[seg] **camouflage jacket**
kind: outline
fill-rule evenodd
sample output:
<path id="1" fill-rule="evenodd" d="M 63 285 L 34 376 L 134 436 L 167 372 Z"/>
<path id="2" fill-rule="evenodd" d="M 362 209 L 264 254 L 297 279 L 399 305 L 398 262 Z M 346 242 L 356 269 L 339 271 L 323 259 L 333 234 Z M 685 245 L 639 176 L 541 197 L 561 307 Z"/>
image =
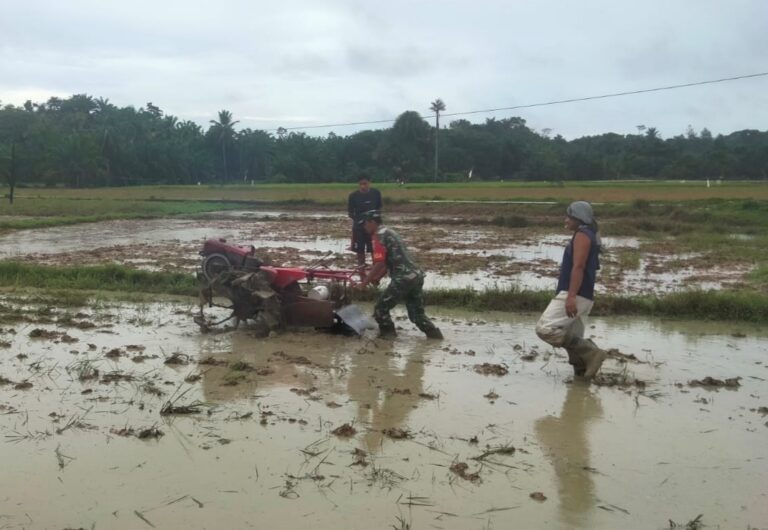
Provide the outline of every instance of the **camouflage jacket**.
<path id="1" fill-rule="evenodd" d="M 410 281 L 423 276 L 423 272 L 413 259 L 399 234 L 390 228 L 382 226 L 376 233 L 374 240 L 374 262 L 382 261 L 386 262 L 387 270 L 393 282 L 402 281 Z"/>

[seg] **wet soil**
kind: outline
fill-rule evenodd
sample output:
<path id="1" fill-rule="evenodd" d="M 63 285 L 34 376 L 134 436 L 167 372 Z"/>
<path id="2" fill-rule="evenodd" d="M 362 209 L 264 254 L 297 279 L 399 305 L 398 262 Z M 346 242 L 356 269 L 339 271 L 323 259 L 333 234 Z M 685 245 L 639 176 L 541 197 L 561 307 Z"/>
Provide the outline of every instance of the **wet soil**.
<path id="1" fill-rule="evenodd" d="M 41 323 L 33 310 L 0 328 L 0 339 L 9 345 L 0 351 L 0 526 L 7 528 L 300 528 L 310 523 L 319 528 L 356 528 L 363 517 L 370 528 L 564 528 L 668 528 L 670 520 L 687 522 L 702 513 L 701 523 L 716 528 L 762 528 L 768 520 L 765 477 L 768 473 L 768 430 L 765 413 L 768 372 L 768 333 L 757 326 L 620 319 L 591 319 L 587 332 L 600 346 L 617 348 L 604 364 L 601 379 L 643 384 L 588 385 L 574 380 L 563 353 L 540 344 L 534 333 L 535 316 L 445 312 L 429 307 L 447 338 L 442 342 L 428 341 L 405 320 L 395 341 L 336 336 L 305 330 L 257 339 L 246 329 L 201 335 L 192 320 L 195 307 L 163 302 L 139 305 L 100 302 L 95 308 L 49 309 Z M 689 381 L 725 381 L 738 378 L 738 388 L 689 386 Z M 474 369 L 481 365 L 506 367 L 506 374 L 484 375 Z M 95 326 L 84 330 L 74 325 L 76 312 Z"/>
<path id="2" fill-rule="evenodd" d="M 12 259 L 32 263 L 67 265 L 83 265 L 113 262 L 141 269 L 192 272 L 199 266 L 199 250 L 205 238 L 220 237 L 234 242 L 252 244 L 257 248 L 257 254 L 270 264 L 307 266 L 330 252 L 329 266 L 351 267 L 356 264 L 355 255 L 348 252 L 350 221 L 341 214 L 303 212 L 302 213 L 268 212 L 230 212 L 193 219 L 122 220 L 43 229 L 25 230 L 0 235 L 0 259 Z M 549 289 L 555 284 L 563 249 L 569 235 L 534 227 L 518 228 L 465 224 L 458 218 L 447 224 L 421 222 L 413 215 L 393 216 L 389 223 L 402 234 L 420 265 L 427 271 L 426 288 L 498 288 Z M 598 291 L 629 293 L 657 293 L 690 288 L 741 287 L 754 264 L 734 262 L 713 262 L 705 254 L 687 255 L 675 252 L 673 243 L 644 242 L 636 238 L 604 238 L 603 266 Z"/>

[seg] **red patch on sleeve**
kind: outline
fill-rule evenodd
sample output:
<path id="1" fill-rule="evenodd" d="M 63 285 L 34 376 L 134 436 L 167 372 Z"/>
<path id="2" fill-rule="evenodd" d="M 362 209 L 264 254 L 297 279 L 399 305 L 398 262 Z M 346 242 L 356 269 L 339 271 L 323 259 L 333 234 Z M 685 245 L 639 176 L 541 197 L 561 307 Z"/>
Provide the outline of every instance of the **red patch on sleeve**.
<path id="1" fill-rule="evenodd" d="M 380 241 L 377 234 L 373 234 L 372 238 L 373 254 L 373 263 L 384 262 L 386 259 L 387 251 L 385 246 Z"/>

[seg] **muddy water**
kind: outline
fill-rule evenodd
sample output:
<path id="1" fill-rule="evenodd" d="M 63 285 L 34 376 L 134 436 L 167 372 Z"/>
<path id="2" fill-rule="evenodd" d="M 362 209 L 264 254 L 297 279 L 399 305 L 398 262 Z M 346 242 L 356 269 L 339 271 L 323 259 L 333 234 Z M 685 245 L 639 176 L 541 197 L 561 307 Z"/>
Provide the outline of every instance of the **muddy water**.
<path id="1" fill-rule="evenodd" d="M 723 528 L 767 527 L 768 418 L 756 410 L 768 404 L 768 334 L 751 326 L 593 318 L 589 332 L 596 342 L 636 356 L 640 362 L 606 361 L 604 373 L 646 381 L 645 386 L 611 387 L 571 383 L 566 360 L 539 342 L 532 331 L 534 316 L 470 315 L 432 310 L 447 338 L 441 343 L 426 341 L 400 314 L 400 335 L 394 342 L 327 335 L 307 330 L 256 340 L 247 330 L 201 335 L 191 322 L 188 306 L 159 303 L 144 305 L 108 305 L 63 313 L 30 309 L 19 323 L 1 325 L 0 374 L 8 382 L 0 386 L 0 457 L 0 522 L 3 528 L 147 528 L 148 522 L 159 528 L 361 528 L 389 528 L 401 519 L 415 528 L 669 528 L 669 518 L 682 525 L 701 513 L 705 524 Z M 743 377 L 735 390 L 705 390 L 687 383 L 705 377 Z M 169 400 L 178 406 L 200 403 L 198 414 L 162 416 L 158 411 Z M 116 430 L 154 427 L 165 433 L 159 440 L 120 436 Z M 476 374 L 473 366 L 487 362 L 509 367 L 504 376 Z M 88 359 L 100 370 L 99 379 L 78 380 Z M 348 439 L 331 432 L 347 422 L 357 431 Z M 175 351 L 186 355 L 183 366 L 163 364 Z M 36 327 L 59 333 L 50 339 L 29 337 Z M 407 439 L 391 439 L 389 428 L 407 432 Z M 511 446 L 517 449 L 511 454 L 481 454 Z M 209 357 L 230 366 L 196 363 Z M 110 374 L 133 379 L 105 383 Z M 115 347 L 121 349 L 113 359 L 104 356 Z M 532 500 L 533 492 L 541 492 L 547 500 Z M 189 375 L 201 375 L 199 381 L 183 382 Z M 32 388 L 14 388 L 27 381 Z"/>
<path id="2" fill-rule="evenodd" d="M 302 212 L 300 219 L 295 212 L 265 211 L 249 212 L 222 212 L 195 219 L 126 220 L 11 232 L 0 236 L 0 259 L 19 259 L 35 262 L 71 265 L 116 262 L 148 270 L 191 271 L 199 265 L 198 247 L 205 238 L 222 237 L 234 242 L 253 244 L 262 256 L 277 264 L 302 265 L 315 261 L 320 254 L 335 253 L 335 266 L 354 266 L 355 258 L 347 249 L 349 242 L 349 221 L 341 215 Z M 562 250 L 568 239 L 564 234 L 535 235 L 523 230 L 458 225 L 414 224 L 409 216 L 393 219 L 394 224 L 408 242 L 416 258 L 427 271 L 426 288 L 467 288 L 478 290 L 493 288 L 548 289 L 554 286 Z M 615 238 L 605 237 L 606 265 L 597 287 L 598 292 L 658 293 L 690 288 L 719 288 L 738 285 L 749 271 L 749 266 L 712 267 L 702 270 L 701 265 L 670 268 L 669 263 L 684 260 L 687 256 L 641 253 L 637 265 L 621 266 L 615 257 L 619 252 L 637 250 L 642 242 L 635 238 Z"/>

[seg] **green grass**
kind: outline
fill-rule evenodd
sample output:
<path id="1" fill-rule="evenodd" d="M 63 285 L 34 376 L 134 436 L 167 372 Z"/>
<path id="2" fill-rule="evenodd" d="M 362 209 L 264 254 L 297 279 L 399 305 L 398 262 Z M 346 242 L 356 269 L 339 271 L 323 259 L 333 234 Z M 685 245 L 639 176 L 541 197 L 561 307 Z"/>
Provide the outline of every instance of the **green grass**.
<path id="1" fill-rule="evenodd" d="M 707 188 L 704 181 L 612 181 L 508 182 L 489 182 L 433 183 L 412 183 L 402 187 L 395 184 L 374 182 L 374 186 L 382 191 L 385 201 L 420 200 L 478 200 L 483 201 L 506 200 L 587 200 L 598 202 L 666 201 L 724 198 L 768 200 L 768 181 L 729 181 Z M 271 202 L 292 201 L 311 201 L 317 204 L 343 205 L 349 193 L 356 188 L 356 182 L 342 183 L 304 184 L 211 185 L 201 186 L 144 186 L 113 188 L 72 189 L 66 188 L 17 188 L 18 197 L 103 198 L 130 200 L 201 200 Z"/>
<path id="2" fill-rule="evenodd" d="M 753 270 L 748 276 L 748 280 L 756 286 L 766 288 L 764 287 L 768 287 L 768 264 L 763 264 Z"/>
<path id="3" fill-rule="evenodd" d="M 135 298 L 138 293 L 153 293 L 175 295 L 196 296 L 198 288 L 197 280 L 190 274 L 139 271 L 116 265 L 84 267 L 51 267 L 0 261 L 0 287 L 21 290 L 25 288 L 37 290 L 49 290 L 62 299 L 72 298 L 73 305 L 83 303 L 83 294 L 77 291 L 113 291 L 116 295 Z M 630 296 L 602 295 L 597 297 L 592 314 L 598 316 L 630 315 L 708 320 L 726 320 L 760 322 L 768 321 L 768 295 L 754 291 L 701 291 L 693 290 L 657 296 Z M 542 312 L 552 297 L 552 291 L 526 291 L 511 289 L 497 289 L 478 292 L 466 289 L 443 289 L 426 291 L 427 304 L 476 311 Z M 378 295 L 374 289 L 355 293 L 354 298 L 359 301 L 373 300 Z M 760 278 L 768 278 L 768 273 L 764 267 L 755 274 Z"/>
<path id="4" fill-rule="evenodd" d="M 112 291 L 171 294 L 192 296 L 197 294 L 197 281 L 191 274 L 140 271 L 117 265 L 84 266 L 80 267 L 53 267 L 25 264 L 4 260 L 0 265 L 0 286 L 4 287 L 45 289 L 50 290 L 75 290 Z"/>
<path id="5" fill-rule="evenodd" d="M 183 215 L 192 215 L 205 212 L 238 208 L 242 208 L 242 204 L 214 202 L 192 201 L 127 200 L 113 199 L 81 199 L 48 197 L 34 198 L 21 197 L 17 199 L 13 205 L 0 201 L 0 230 L 37 228 L 120 219 L 156 218 Z"/>

